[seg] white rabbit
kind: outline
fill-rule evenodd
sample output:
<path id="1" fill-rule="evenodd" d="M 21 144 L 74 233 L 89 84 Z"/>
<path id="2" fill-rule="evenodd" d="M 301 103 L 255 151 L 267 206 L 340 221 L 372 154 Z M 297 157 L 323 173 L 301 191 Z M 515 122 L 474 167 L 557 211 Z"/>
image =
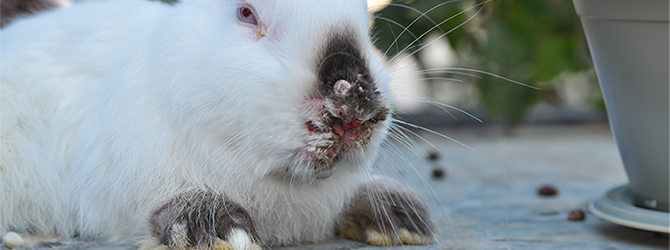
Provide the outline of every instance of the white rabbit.
<path id="1" fill-rule="evenodd" d="M 373 53 L 369 32 L 369 16 L 365 0 L 315 1 L 309 0 L 183 0 L 174 4 L 123 0 L 79 3 L 70 8 L 48 11 L 8 24 L 1 32 L 1 91 L 0 233 L 11 231 L 108 241 L 147 236 L 143 248 L 185 249 L 190 247 L 246 249 L 320 241 L 338 235 L 376 245 L 428 244 L 434 241 L 433 227 L 421 196 L 391 180 L 371 177 L 370 168 L 387 133 L 392 110 L 388 76 Z"/>

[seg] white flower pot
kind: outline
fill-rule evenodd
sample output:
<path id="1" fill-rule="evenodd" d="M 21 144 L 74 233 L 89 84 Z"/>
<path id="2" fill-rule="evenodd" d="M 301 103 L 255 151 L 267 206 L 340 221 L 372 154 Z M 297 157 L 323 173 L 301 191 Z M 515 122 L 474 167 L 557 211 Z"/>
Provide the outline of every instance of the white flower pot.
<path id="1" fill-rule="evenodd" d="M 669 195 L 669 129 L 669 87 L 670 83 L 669 46 L 669 0 L 572 0 L 581 19 L 601 86 L 612 130 L 629 179 L 629 200 L 638 208 L 643 208 L 653 212 L 663 213 L 665 220 L 661 225 L 665 225 L 664 230 L 655 230 L 667 232 Z M 597 200 L 591 207 L 598 210 Z M 595 215 L 599 215 L 602 211 L 594 211 Z M 625 203 L 622 199 L 618 203 Z"/>

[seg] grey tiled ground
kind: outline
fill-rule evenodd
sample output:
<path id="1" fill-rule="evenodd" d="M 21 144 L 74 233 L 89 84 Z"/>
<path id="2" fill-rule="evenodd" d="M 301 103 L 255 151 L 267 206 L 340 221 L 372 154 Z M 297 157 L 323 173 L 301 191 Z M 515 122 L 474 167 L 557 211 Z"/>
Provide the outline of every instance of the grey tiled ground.
<path id="1" fill-rule="evenodd" d="M 606 222 L 589 213 L 587 207 L 588 202 L 598 197 L 612 187 L 627 183 L 626 175 L 608 126 L 603 124 L 573 126 L 528 126 L 508 131 L 504 131 L 495 127 L 463 128 L 446 128 L 439 131 L 473 148 L 476 152 L 444 139 L 425 133 L 421 133 L 442 151 L 438 164 L 447 170 L 448 176 L 442 180 L 431 179 L 432 164 L 424 157 L 416 156 L 408 150 L 403 150 L 418 173 L 408 166 L 400 165 L 397 175 L 404 176 L 404 181 L 430 198 L 430 205 L 440 229 L 441 238 L 438 244 L 420 249 L 668 249 L 668 237 L 654 233 L 627 228 Z M 559 188 L 559 194 L 552 198 L 544 198 L 537 195 L 537 188 L 544 184 L 552 184 Z M 587 212 L 586 221 L 572 222 L 567 220 L 567 214 L 574 208 L 580 208 Z M 430 150 L 430 145 L 420 144 L 422 148 Z"/>
<path id="2" fill-rule="evenodd" d="M 322 244 L 280 248 L 297 250 L 318 249 L 668 249 L 668 236 L 626 228 L 603 221 L 587 212 L 585 221 L 573 222 L 567 220 L 567 214 L 571 209 L 580 208 L 586 211 L 587 203 L 613 187 L 627 182 L 623 167 L 607 124 L 592 124 L 575 126 L 529 126 L 508 131 L 504 131 L 496 127 L 445 128 L 438 131 L 472 147 L 474 151 L 442 138 L 425 133 L 420 133 L 442 151 L 436 164 L 428 161 L 425 156 L 415 154 L 406 147 L 396 143 L 413 167 L 408 166 L 403 159 L 390 157 L 390 150 L 380 162 L 381 170 L 387 175 L 397 177 L 429 198 L 429 205 L 439 229 L 439 243 L 430 246 L 420 247 L 411 246 L 388 248 L 369 247 L 361 243 L 336 239 Z M 122 245 L 99 245 L 82 244 L 57 247 L 63 249 L 82 248 L 92 250 L 118 250 L 133 247 Z M 537 186 L 548 183 L 557 186 L 559 190 L 558 196 L 551 198 L 541 198 L 536 193 Z M 434 164 L 442 167 L 448 173 L 445 179 L 432 179 L 431 174 Z M 419 143 L 420 147 L 428 151 L 433 150 L 427 143 Z"/>

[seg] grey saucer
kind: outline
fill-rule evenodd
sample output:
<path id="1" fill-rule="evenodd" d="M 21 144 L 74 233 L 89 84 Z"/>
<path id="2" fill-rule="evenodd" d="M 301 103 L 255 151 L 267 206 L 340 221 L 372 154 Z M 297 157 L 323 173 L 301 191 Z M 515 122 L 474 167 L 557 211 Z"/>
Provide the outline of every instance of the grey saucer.
<path id="1" fill-rule="evenodd" d="M 621 185 L 610 190 L 604 195 L 590 203 L 589 209 L 594 214 L 604 220 L 614 223 L 629 227 L 651 231 L 666 233 L 670 233 L 670 213 L 652 210 L 637 207 L 633 205 L 633 198 L 627 185 Z"/>

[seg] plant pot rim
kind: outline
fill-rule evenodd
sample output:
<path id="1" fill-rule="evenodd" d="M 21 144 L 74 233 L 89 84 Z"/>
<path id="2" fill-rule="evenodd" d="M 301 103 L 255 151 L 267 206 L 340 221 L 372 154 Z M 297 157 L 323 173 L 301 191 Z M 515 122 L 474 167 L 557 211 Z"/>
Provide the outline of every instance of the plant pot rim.
<path id="1" fill-rule="evenodd" d="M 593 19 L 627 20 L 634 21 L 670 22 L 669 11 L 669 0 L 573 0 L 574 6 L 578 15 L 582 18 Z"/>

